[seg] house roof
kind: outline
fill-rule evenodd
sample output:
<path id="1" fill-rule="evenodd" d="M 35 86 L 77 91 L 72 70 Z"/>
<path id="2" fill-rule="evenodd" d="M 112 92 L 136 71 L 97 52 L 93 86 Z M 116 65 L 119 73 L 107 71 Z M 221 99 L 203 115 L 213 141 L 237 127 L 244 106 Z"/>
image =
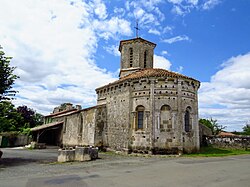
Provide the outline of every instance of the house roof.
<path id="1" fill-rule="evenodd" d="M 230 132 L 223 132 L 223 131 L 219 133 L 218 136 L 234 136 L 236 135 Z"/>
<path id="2" fill-rule="evenodd" d="M 37 131 L 47 128 L 53 127 L 58 125 L 62 125 L 63 123 L 63 121 L 58 121 L 60 122 L 55 122 L 41 125 L 30 129 L 32 130 L 30 131 Z"/>
<path id="3" fill-rule="evenodd" d="M 103 88 L 107 86 L 113 85 L 124 81 L 127 80 L 132 80 L 144 78 L 157 77 L 168 77 L 179 78 L 183 78 L 190 79 L 194 81 L 199 82 L 199 81 L 190 77 L 174 72 L 169 71 L 164 69 L 156 68 L 146 68 L 139 70 L 135 72 L 120 78 L 119 80 L 113 82 L 98 88 L 96 90 Z"/>
<path id="4" fill-rule="evenodd" d="M 69 111 L 65 113 L 58 114 L 54 116 L 52 116 L 52 118 L 56 118 L 70 115 L 76 113 L 77 113 L 83 110 L 72 110 L 70 111 Z"/>
<path id="5" fill-rule="evenodd" d="M 71 111 L 76 111 L 78 110 L 74 108 L 72 109 L 66 110 L 55 113 L 51 113 L 51 114 L 44 116 L 47 117 L 52 117 L 63 114 L 73 112 Z"/>

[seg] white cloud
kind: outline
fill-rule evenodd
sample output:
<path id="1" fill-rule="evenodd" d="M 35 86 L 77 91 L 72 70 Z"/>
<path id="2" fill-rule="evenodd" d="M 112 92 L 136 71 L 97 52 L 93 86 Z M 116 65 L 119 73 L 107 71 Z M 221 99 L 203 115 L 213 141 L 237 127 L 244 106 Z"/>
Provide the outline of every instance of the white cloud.
<path id="1" fill-rule="evenodd" d="M 157 35 L 160 35 L 160 31 L 159 31 L 155 29 L 151 29 L 147 32 L 149 33 Z"/>
<path id="2" fill-rule="evenodd" d="M 114 13 L 118 15 L 116 16 L 123 17 L 125 13 L 125 9 L 116 7 L 114 9 Z"/>
<path id="3" fill-rule="evenodd" d="M 139 20 L 139 23 L 141 27 L 149 28 L 150 27 L 153 25 L 159 25 L 159 22 L 164 20 L 165 18 L 165 16 L 157 6 L 158 4 L 164 2 L 161 0 L 139 0 L 141 1 L 136 1 L 126 2 L 125 4 L 127 12 L 128 11 L 130 11 L 134 13 L 132 14 L 128 13 L 129 16 Z"/>
<path id="4" fill-rule="evenodd" d="M 182 0 L 168 0 L 168 2 L 175 4 L 180 4 L 184 1 Z"/>
<path id="5" fill-rule="evenodd" d="M 217 119 L 219 123 L 227 126 L 229 130 L 241 130 L 241 127 L 250 119 L 249 115 L 250 111 L 250 86 L 249 82 L 250 78 L 250 68 L 249 64 L 250 60 L 250 53 L 233 57 L 226 61 L 228 62 L 222 64 L 222 69 L 212 76 L 211 81 L 202 83 L 199 93 L 200 113 L 201 117 L 213 117 Z"/>
<path id="6" fill-rule="evenodd" d="M 183 41 L 190 41 L 190 38 L 188 36 L 184 35 L 179 35 L 181 36 L 172 37 L 174 38 L 164 39 L 163 42 L 171 44 L 176 42 Z"/>
<path id="7" fill-rule="evenodd" d="M 162 56 L 154 55 L 154 68 L 161 68 L 165 69 L 170 70 L 171 64 L 171 62 L 169 60 Z"/>
<path id="8" fill-rule="evenodd" d="M 103 48 L 109 53 L 115 56 L 120 56 L 120 53 L 118 49 L 119 49 L 119 46 L 115 45 L 110 45 L 112 46 L 107 46 Z"/>
<path id="9" fill-rule="evenodd" d="M 110 38 L 115 38 L 118 36 L 116 35 L 121 35 L 130 36 L 132 33 L 130 26 L 130 22 L 124 19 L 116 17 L 112 17 L 111 19 L 102 21 L 98 20 L 94 20 L 92 24 L 96 31 L 98 32 L 99 36 L 107 40 Z"/>
<path id="10" fill-rule="evenodd" d="M 208 10 L 213 8 L 220 3 L 221 3 L 221 0 L 208 0 L 202 5 L 202 9 L 207 10 Z"/>
<path id="11" fill-rule="evenodd" d="M 208 10 L 212 8 L 213 8 L 220 3 L 221 3 L 221 0 L 206 0 L 202 1 L 196 0 L 168 0 L 169 3 L 173 5 L 172 10 L 171 9 L 172 13 L 173 13 L 180 16 L 184 16 L 189 13 L 193 10 Z"/>
<path id="12" fill-rule="evenodd" d="M 165 51 L 165 50 L 161 52 L 161 55 L 169 55 L 168 51 Z"/>
<path id="13" fill-rule="evenodd" d="M 186 14 L 186 13 L 185 9 L 184 9 L 179 6 L 174 6 L 171 11 L 172 11 L 172 13 L 176 14 L 181 16 Z"/>
<path id="14" fill-rule="evenodd" d="M 98 19 L 103 19 L 107 18 L 108 15 L 107 14 L 106 7 L 104 3 L 102 2 L 100 1 L 102 0 L 93 0 L 92 9 L 93 7 L 94 13 L 100 18 Z"/>
<path id="15" fill-rule="evenodd" d="M 170 26 L 167 26 L 163 28 L 163 33 L 172 33 L 172 32 L 174 28 Z"/>
<path id="16" fill-rule="evenodd" d="M 12 64 L 17 67 L 16 72 L 21 78 L 16 81 L 15 88 L 19 91 L 17 100 L 13 101 L 17 105 L 27 105 L 42 113 L 47 113 L 51 111 L 53 107 L 64 102 L 71 102 L 85 106 L 94 105 L 96 101 L 95 88 L 114 80 L 114 78 L 111 73 L 99 68 L 92 59 L 98 45 L 98 39 L 96 34 L 100 32 L 111 32 L 111 34 L 130 34 L 129 22 L 115 18 L 109 20 L 105 20 L 104 24 L 110 24 L 112 31 L 99 28 L 93 28 L 93 22 L 95 22 L 93 14 L 97 14 L 98 19 L 102 19 L 106 18 L 103 6 L 98 6 L 99 10 L 95 9 L 93 13 L 92 4 L 87 4 L 81 1 L 76 1 L 71 4 L 67 1 L 59 1 L 54 0 L 40 1 L 17 1 L 7 1 L 1 1 L 0 22 L 0 40 L 5 52 L 9 56 L 13 56 Z M 101 21 L 97 20 L 100 26 Z M 101 1 L 92 1 L 99 3 Z"/>
<path id="17" fill-rule="evenodd" d="M 193 5 L 197 5 L 199 1 L 200 0 L 187 0 L 187 3 L 189 3 Z"/>
<path id="18" fill-rule="evenodd" d="M 135 18 L 140 19 L 142 18 L 145 13 L 145 11 L 141 8 L 139 7 L 134 10 L 134 14 Z"/>
<path id="19" fill-rule="evenodd" d="M 144 16 L 138 21 L 143 25 L 151 25 L 149 24 L 159 25 L 159 24 L 158 20 L 154 14 L 148 13 L 146 14 L 142 15 Z"/>
<path id="20" fill-rule="evenodd" d="M 184 66 L 180 66 L 177 68 L 177 72 L 181 74 L 182 73 L 184 68 L 182 67 Z"/>

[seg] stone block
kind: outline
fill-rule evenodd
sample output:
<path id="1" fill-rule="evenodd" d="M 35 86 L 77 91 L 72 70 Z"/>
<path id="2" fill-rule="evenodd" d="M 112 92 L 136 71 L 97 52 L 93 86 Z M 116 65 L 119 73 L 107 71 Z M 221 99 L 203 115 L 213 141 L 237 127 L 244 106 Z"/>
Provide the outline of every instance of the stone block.
<path id="1" fill-rule="evenodd" d="M 89 153 L 89 148 L 87 147 L 76 147 L 75 152 L 75 160 L 78 161 L 87 161 L 91 160 L 91 157 Z"/>
<path id="2" fill-rule="evenodd" d="M 59 149 L 58 152 L 58 162 L 67 162 L 74 161 L 75 159 L 75 150 L 73 149 Z"/>
<path id="3" fill-rule="evenodd" d="M 86 147 L 76 147 L 75 152 L 75 160 L 78 161 L 87 161 L 91 160 L 99 158 L 98 157 L 98 148 Z"/>

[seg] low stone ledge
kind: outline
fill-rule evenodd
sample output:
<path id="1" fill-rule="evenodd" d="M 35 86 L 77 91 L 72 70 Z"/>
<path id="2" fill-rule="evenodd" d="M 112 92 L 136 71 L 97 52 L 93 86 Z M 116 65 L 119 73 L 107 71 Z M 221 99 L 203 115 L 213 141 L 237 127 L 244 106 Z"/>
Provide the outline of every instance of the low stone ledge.
<path id="1" fill-rule="evenodd" d="M 87 147 L 76 147 L 75 152 L 75 160 L 78 161 L 87 161 L 91 160 L 91 157 L 89 153 L 89 148 Z"/>
<path id="2" fill-rule="evenodd" d="M 75 160 L 75 150 L 73 149 L 59 149 L 58 152 L 58 162 L 70 162 Z"/>
<path id="3" fill-rule="evenodd" d="M 237 135 L 231 136 L 222 136 L 216 135 L 218 136 L 206 136 L 204 139 L 204 143 L 205 141 L 206 145 L 211 145 L 215 147 L 222 148 L 227 148 L 242 149 L 246 149 L 246 150 L 250 148 L 250 136 Z"/>
<path id="4" fill-rule="evenodd" d="M 62 162 L 79 161 L 88 161 L 93 160 L 98 158 L 98 148 L 86 147 L 76 147 L 75 149 L 71 148 L 67 148 L 61 149 L 58 150 L 58 162 Z"/>

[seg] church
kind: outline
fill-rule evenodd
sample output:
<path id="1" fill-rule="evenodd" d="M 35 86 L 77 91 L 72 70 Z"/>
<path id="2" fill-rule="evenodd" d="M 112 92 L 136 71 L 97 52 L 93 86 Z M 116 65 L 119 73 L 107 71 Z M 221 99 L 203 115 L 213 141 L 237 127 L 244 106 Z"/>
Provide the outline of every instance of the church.
<path id="1" fill-rule="evenodd" d="M 35 127 L 31 130 L 37 142 L 65 146 L 86 146 L 88 145 L 108 148 L 109 150 L 140 153 L 167 154 L 186 152 L 194 152 L 199 150 L 198 100 L 197 95 L 200 84 L 199 81 L 184 75 L 163 69 L 153 68 L 153 61 L 154 51 L 156 44 L 142 38 L 138 37 L 132 39 L 120 41 L 119 50 L 121 54 L 119 79 L 106 85 L 96 88 L 97 100 L 97 105 L 89 108 L 82 109 L 78 105 L 74 107 L 69 102 L 54 109 L 53 113 L 45 117 L 43 125 Z"/>

